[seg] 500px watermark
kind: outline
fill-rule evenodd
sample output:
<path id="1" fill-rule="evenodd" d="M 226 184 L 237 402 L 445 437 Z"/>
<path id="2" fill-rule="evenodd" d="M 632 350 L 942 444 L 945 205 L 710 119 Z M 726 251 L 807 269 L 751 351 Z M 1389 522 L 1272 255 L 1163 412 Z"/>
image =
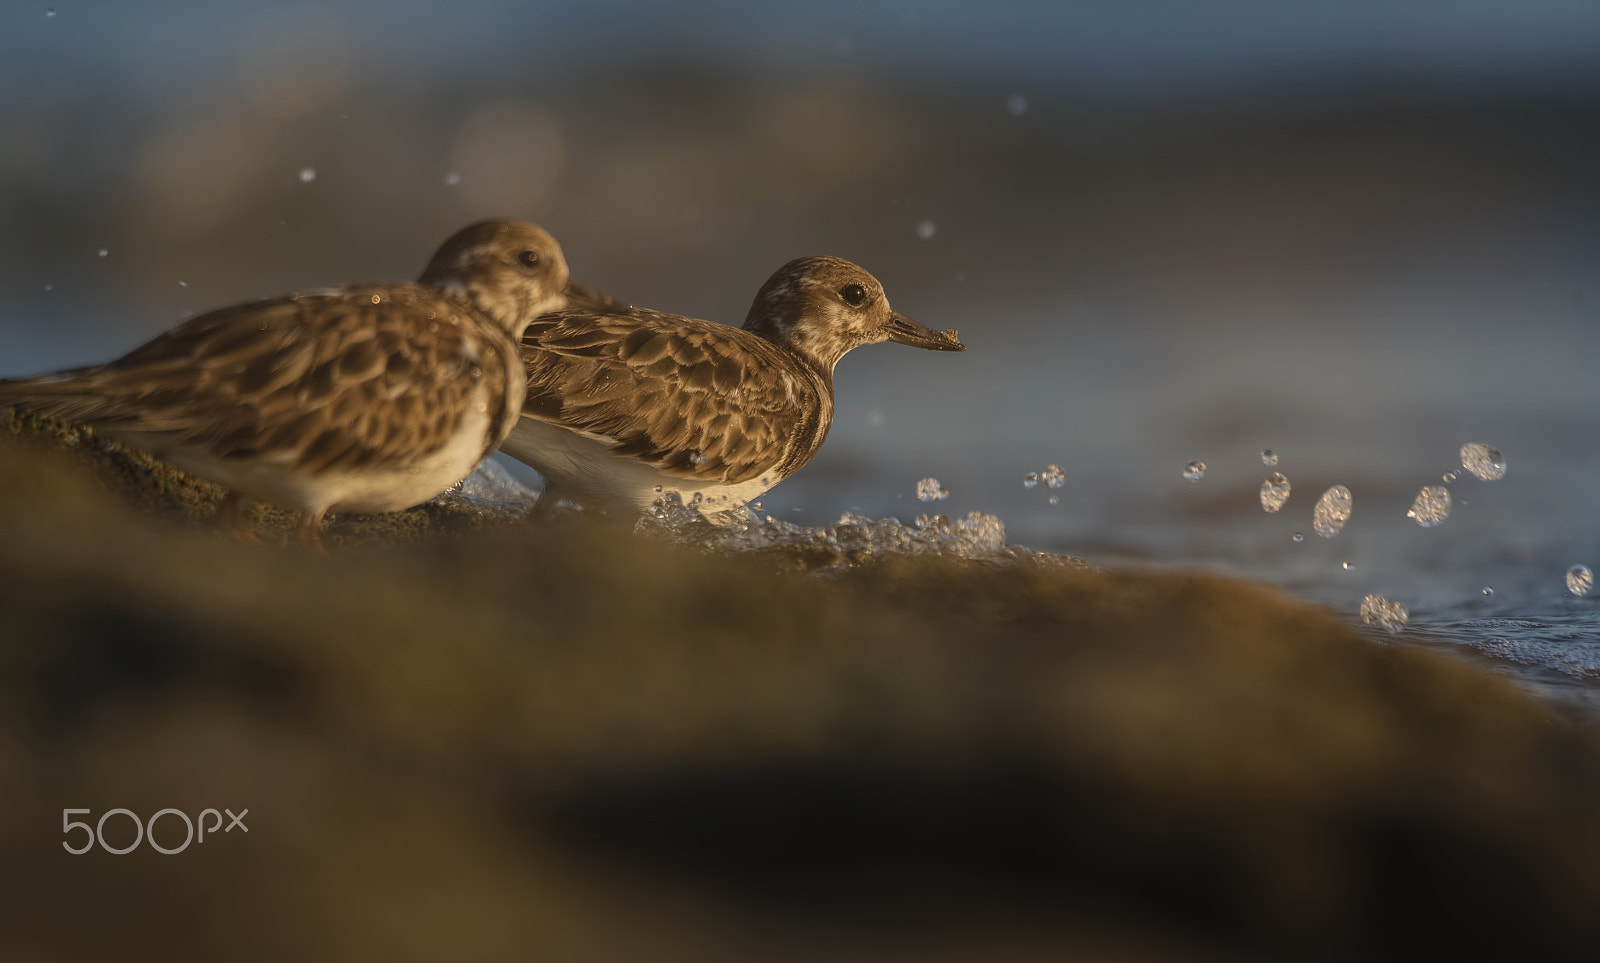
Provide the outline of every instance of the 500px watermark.
<path id="1" fill-rule="evenodd" d="M 63 809 L 63 834 L 71 835 L 76 829 L 88 834 L 81 847 L 75 848 L 70 840 L 63 840 L 62 845 L 67 852 L 76 855 L 85 854 L 97 844 L 107 852 L 117 855 L 127 854 L 147 840 L 152 848 L 166 856 L 183 852 L 193 842 L 204 843 L 207 831 L 214 835 L 222 826 L 222 812 L 227 814 L 229 822 L 223 833 L 230 832 L 236 827 L 248 834 L 249 830 L 242 820 L 249 810 L 244 808 L 237 816 L 227 808 L 221 812 L 212 808 L 203 809 L 195 821 L 179 809 L 171 808 L 162 809 L 151 816 L 148 821 L 141 821 L 138 815 L 125 808 L 115 808 L 105 811 L 92 828 L 87 822 L 72 820 L 72 815 L 91 814 L 91 809 Z M 108 819 L 119 814 L 127 817 L 134 825 L 135 835 L 132 843 L 122 848 L 115 848 L 107 844 L 103 830 Z M 155 838 L 156 823 L 164 816 L 172 816 L 182 821 L 186 828 L 186 836 L 181 845 L 170 848 L 162 846 Z M 206 827 L 207 815 L 215 820 L 210 827 Z"/>

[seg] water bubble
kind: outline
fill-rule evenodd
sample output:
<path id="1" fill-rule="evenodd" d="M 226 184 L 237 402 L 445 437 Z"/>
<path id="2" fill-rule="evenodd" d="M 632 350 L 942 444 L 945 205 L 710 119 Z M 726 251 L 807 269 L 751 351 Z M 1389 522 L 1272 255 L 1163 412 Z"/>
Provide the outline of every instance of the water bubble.
<path id="1" fill-rule="evenodd" d="M 444 180 L 445 185 L 451 187 L 459 186 L 461 182 L 461 177 L 459 173 L 455 172 L 450 172 L 445 175 Z"/>
<path id="2" fill-rule="evenodd" d="M 917 481 L 916 493 L 919 500 L 924 502 L 945 499 L 949 494 L 948 490 L 942 486 L 936 478 L 928 477 Z"/>
<path id="3" fill-rule="evenodd" d="M 1426 528 L 1434 527 L 1442 523 L 1448 518 L 1451 508 L 1451 498 L 1449 490 L 1442 486 L 1426 486 L 1421 489 L 1406 517 L 1414 519 L 1419 526 Z"/>
<path id="4" fill-rule="evenodd" d="M 1292 537 L 1292 541 L 1298 544 L 1304 542 L 1304 533 L 1296 531 Z"/>
<path id="5" fill-rule="evenodd" d="M 1055 495 L 1048 496 L 1048 504 L 1053 505 L 1059 505 L 1059 496 Z"/>
<path id="6" fill-rule="evenodd" d="M 1594 577 L 1591 569 L 1582 563 L 1571 567 L 1566 573 L 1565 580 L 1568 591 L 1575 596 L 1584 596 L 1590 592 L 1594 584 Z"/>
<path id="7" fill-rule="evenodd" d="M 1403 604 L 1394 602 L 1375 594 L 1369 594 L 1363 600 L 1360 607 L 1360 617 L 1365 624 L 1381 626 L 1392 634 L 1397 634 L 1409 619 L 1409 612 Z"/>
<path id="8" fill-rule="evenodd" d="M 317 173 L 314 167 L 306 166 L 301 169 L 298 174 L 299 180 L 303 183 L 310 183 L 315 181 L 317 177 Z"/>
<path id="9" fill-rule="evenodd" d="M 934 236 L 937 230 L 937 226 L 933 220 L 925 219 L 918 223 L 915 230 L 917 237 L 923 240 L 929 240 Z"/>
<path id="10" fill-rule="evenodd" d="M 1040 481 L 1039 472 L 1028 472 L 1023 477 L 1023 484 L 1025 488 L 1030 490 L 1036 488 Z"/>
<path id="11" fill-rule="evenodd" d="M 1058 489 L 1063 486 L 1065 479 L 1065 473 L 1059 466 L 1052 464 L 1046 467 L 1041 475 L 1041 479 L 1050 489 Z"/>
<path id="12" fill-rule="evenodd" d="M 1202 462 L 1197 460 L 1189 463 L 1182 472 L 1182 477 L 1186 480 L 1192 482 L 1197 482 L 1203 478 L 1206 471 L 1206 465 Z"/>
<path id="13" fill-rule="evenodd" d="M 1494 590 L 1492 586 L 1484 586 L 1481 591 L 1481 594 L 1486 597 L 1492 597 L 1494 594 Z"/>
<path id="14" fill-rule="evenodd" d="M 109 253 L 108 249 L 102 248 L 97 251 L 97 256 L 103 258 L 107 257 Z"/>
<path id="15" fill-rule="evenodd" d="M 1313 530 L 1324 539 L 1336 537 L 1350 518 L 1353 510 L 1353 499 L 1349 489 L 1342 485 L 1334 485 L 1318 499 L 1313 511 Z"/>
<path id="16" fill-rule="evenodd" d="M 1442 479 L 1446 484 L 1454 483 L 1458 478 L 1458 473 L 1454 471 L 1449 471 L 1442 474 Z"/>
<path id="17" fill-rule="evenodd" d="M 1289 480 L 1280 472 L 1274 472 L 1263 481 L 1260 490 L 1260 502 L 1263 510 L 1269 513 L 1275 513 L 1279 511 L 1291 496 L 1291 486 Z"/>
<path id="18" fill-rule="evenodd" d="M 1264 466 L 1276 466 L 1278 463 L 1278 456 L 1274 450 L 1267 449 L 1260 452 L 1261 461 Z"/>
<path id="19" fill-rule="evenodd" d="M 43 286 L 43 291 L 49 292 L 53 290 L 53 284 L 48 283 Z"/>
<path id="20" fill-rule="evenodd" d="M 1342 570 L 1348 571 L 1353 568 L 1353 564 L 1349 561 L 1345 561 L 1341 563 Z"/>
<path id="21" fill-rule="evenodd" d="M 701 450 L 695 449 L 690 451 L 688 459 L 692 465 L 698 466 L 703 464 L 709 459 Z"/>
<path id="22" fill-rule="evenodd" d="M 47 18 L 52 18 L 56 16 L 56 11 L 53 7 L 47 9 L 46 14 Z"/>
<path id="23" fill-rule="evenodd" d="M 1006 109 L 1011 116 L 1022 116 L 1027 112 L 1029 104 L 1026 96 L 1020 93 L 1015 93 L 1008 98 L 1006 104 Z"/>
<path id="24" fill-rule="evenodd" d="M 1499 451 L 1479 443 L 1468 443 L 1460 449 L 1461 465 L 1478 478 L 1485 481 L 1502 479 L 1505 475 L 1507 466 L 1504 458 Z"/>

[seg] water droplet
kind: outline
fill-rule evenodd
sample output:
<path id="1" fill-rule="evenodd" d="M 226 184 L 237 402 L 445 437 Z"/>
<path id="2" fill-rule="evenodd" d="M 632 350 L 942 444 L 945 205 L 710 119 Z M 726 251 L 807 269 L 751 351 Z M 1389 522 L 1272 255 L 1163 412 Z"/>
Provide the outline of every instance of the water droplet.
<path id="1" fill-rule="evenodd" d="M 100 248 L 97 253 L 98 257 L 104 258 L 108 256 L 109 252 L 107 248 Z"/>
<path id="2" fill-rule="evenodd" d="M 1313 509 L 1313 530 L 1324 539 L 1336 537 L 1350 518 L 1353 510 L 1353 499 L 1349 489 L 1341 484 L 1330 487 L 1319 499 Z"/>
<path id="3" fill-rule="evenodd" d="M 1494 590 L 1492 586 L 1484 586 L 1481 591 L 1481 594 L 1486 597 L 1492 597 L 1494 594 Z"/>
<path id="4" fill-rule="evenodd" d="M 1571 567 L 1566 573 L 1565 580 L 1568 591 L 1575 596 L 1583 596 L 1589 593 L 1594 584 L 1594 577 L 1591 569 L 1582 563 Z"/>
<path id="5" fill-rule="evenodd" d="M 1040 476 L 1042 481 L 1051 489 L 1059 489 L 1064 485 L 1065 477 L 1064 471 L 1058 465 L 1052 464 L 1046 467 Z"/>
<path id="6" fill-rule="evenodd" d="M 1055 495 L 1051 495 L 1048 499 L 1048 504 L 1052 505 L 1059 505 L 1059 496 Z"/>
<path id="7" fill-rule="evenodd" d="M 444 178 L 444 183 L 448 186 L 453 187 L 458 186 L 461 182 L 461 177 L 459 173 L 455 172 L 448 172 Z"/>
<path id="8" fill-rule="evenodd" d="M 937 230 L 937 226 L 933 220 L 925 219 L 918 223 L 915 230 L 918 237 L 923 240 L 929 240 L 934 236 Z"/>
<path id="9" fill-rule="evenodd" d="M 1026 96 L 1020 93 L 1014 93 L 1008 98 L 1006 104 L 1006 109 L 1011 116 L 1022 116 L 1027 112 L 1029 104 Z"/>
<path id="10" fill-rule="evenodd" d="M 53 8 L 48 8 L 46 12 L 47 18 L 54 18 L 56 15 L 56 10 Z"/>
<path id="11" fill-rule="evenodd" d="M 1291 486 L 1287 477 L 1280 472 L 1274 472 L 1263 481 L 1260 490 L 1260 502 L 1263 510 L 1269 513 L 1275 513 L 1279 511 L 1291 496 Z"/>
<path id="12" fill-rule="evenodd" d="M 1458 478 L 1458 473 L 1454 471 L 1449 471 L 1442 474 L 1442 479 L 1446 484 L 1454 483 Z"/>
<path id="13" fill-rule="evenodd" d="M 1448 518 L 1451 508 L 1451 498 L 1449 490 L 1442 486 L 1426 486 L 1420 490 L 1411 508 L 1407 513 L 1407 518 L 1413 518 L 1419 526 L 1426 528 L 1434 527 L 1442 523 Z"/>
<path id="14" fill-rule="evenodd" d="M 709 459 L 702 451 L 695 449 L 690 451 L 689 456 L 690 464 L 698 466 L 703 464 Z"/>
<path id="15" fill-rule="evenodd" d="M 1348 571 L 1353 568 L 1353 564 L 1349 561 L 1343 561 L 1341 564 L 1342 570 Z"/>
<path id="16" fill-rule="evenodd" d="M 1500 451 L 1479 443 L 1470 443 L 1463 446 L 1460 451 L 1462 466 L 1481 480 L 1489 481 L 1503 478 L 1506 472 L 1506 463 Z"/>
<path id="17" fill-rule="evenodd" d="M 1197 460 L 1189 463 L 1182 472 L 1182 476 L 1186 481 L 1197 482 L 1203 478 L 1206 471 L 1206 465 L 1202 462 Z"/>
<path id="18" fill-rule="evenodd" d="M 1264 466 L 1276 466 L 1278 463 L 1278 457 L 1275 451 L 1267 449 L 1260 452 L 1261 461 Z"/>
<path id="19" fill-rule="evenodd" d="M 178 286 L 185 288 L 189 287 L 188 286 L 187 282 L 181 280 L 178 282 Z"/>
<path id="20" fill-rule="evenodd" d="M 1304 536 L 1302 532 L 1295 532 L 1292 537 L 1293 542 L 1297 543 L 1302 543 L 1304 540 Z"/>
<path id="21" fill-rule="evenodd" d="M 314 167 L 306 166 L 301 169 L 298 174 L 299 180 L 303 183 L 310 183 L 315 181 L 317 177 L 317 173 Z"/>
<path id="22" fill-rule="evenodd" d="M 1363 600 L 1360 607 L 1360 617 L 1365 624 L 1381 626 L 1392 634 L 1397 634 L 1409 619 L 1409 612 L 1403 604 L 1391 601 L 1379 595 L 1369 594 Z"/>
<path id="23" fill-rule="evenodd" d="M 1040 481 L 1039 472 L 1029 472 L 1023 476 L 1023 484 L 1025 488 L 1030 490 L 1036 488 Z"/>
<path id="24" fill-rule="evenodd" d="M 925 502 L 935 500 L 941 500 L 948 497 L 949 493 L 936 478 L 928 477 L 917 481 L 916 492 L 919 501 Z"/>

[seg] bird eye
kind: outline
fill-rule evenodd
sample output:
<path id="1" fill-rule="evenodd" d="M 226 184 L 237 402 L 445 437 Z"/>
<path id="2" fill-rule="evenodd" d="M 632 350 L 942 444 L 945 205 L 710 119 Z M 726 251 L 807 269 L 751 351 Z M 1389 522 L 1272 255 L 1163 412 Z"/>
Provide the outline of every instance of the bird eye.
<path id="1" fill-rule="evenodd" d="M 524 266 L 530 268 L 537 266 L 542 261 L 542 256 L 540 252 L 531 249 L 522 251 L 518 256 L 517 260 Z"/>
<path id="2" fill-rule="evenodd" d="M 856 283 L 851 283 L 840 289 L 839 294 L 846 303 L 854 307 L 859 307 L 865 302 L 867 295 L 865 288 L 861 285 Z"/>

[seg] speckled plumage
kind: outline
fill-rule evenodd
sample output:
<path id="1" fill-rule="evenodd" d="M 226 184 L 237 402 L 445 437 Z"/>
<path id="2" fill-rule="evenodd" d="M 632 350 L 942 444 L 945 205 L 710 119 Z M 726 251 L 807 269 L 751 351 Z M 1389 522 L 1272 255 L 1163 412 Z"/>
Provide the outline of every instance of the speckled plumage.
<path id="1" fill-rule="evenodd" d="M 834 366 L 850 349 L 887 340 L 937 350 L 965 350 L 953 332 L 937 333 L 891 310 L 878 281 L 858 266 L 837 258 L 808 256 L 785 264 L 760 290 L 742 328 L 643 309 L 597 305 L 545 315 L 531 323 L 521 341 L 529 385 L 521 419 L 501 449 L 542 472 L 556 493 L 615 512 L 644 511 L 666 490 L 701 494 L 707 507 L 717 511 L 750 500 L 802 467 L 821 446 L 832 421 Z"/>
<path id="2" fill-rule="evenodd" d="M 232 490 L 223 512 L 234 516 L 240 494 L 302 511 L 301 540 L 314 543 L 321 518 L 328 510 L 389 511 L 419 503 L 456 483 L 503 440 L 517 419 L 526 387 L 516 345 L 525 324 L 539 313 L 564 304 L 568 272 L 556 241 L 536 226 L 489 220 L 461 229 L 441 246 L 417 283 L 346 286 L 227 307 L 194 318 L 107 364 L 0 383 L 0 402 L 87 424 Z"/>

